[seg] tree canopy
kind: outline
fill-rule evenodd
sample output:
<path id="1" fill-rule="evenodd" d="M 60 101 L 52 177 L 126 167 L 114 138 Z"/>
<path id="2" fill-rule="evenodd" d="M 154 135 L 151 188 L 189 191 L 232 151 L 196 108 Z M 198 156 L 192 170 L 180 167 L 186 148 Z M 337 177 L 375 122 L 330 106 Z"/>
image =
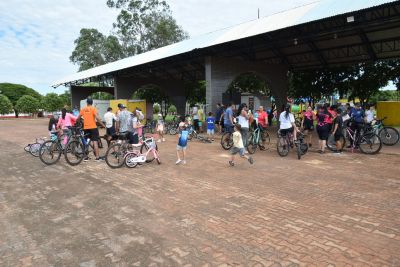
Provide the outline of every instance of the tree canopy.
<path id="1" fill-rule="evenodd" d="M 228 92 L 250 93 L 250 94 L 266 96 L 270 96 L 271 94 L 270 90 L 267 85 L 266 81 L 264 80 L 255 73 L 249 72 L 251 73 L 244 73 L 236 77 L 231 83 L 228 87 Z"/>
<path id="2" fill-rule="evenodd" d="M 37 113 L 40 107 L 40 101 L 37 99 L 29 95 L 24 95 L 18 100 L 15 106 L 16 109 L 21 112 L 28 113 Z"/>
<path id="3" fill-rule="evenodd" d="M 70 61 L 75 64 L 79 65 L 79 71 L 84 70 L 148 51 L 178 42 L 184 39 L 188 38 L 188 34 L 179 26 L 173 17 L 169 6 L 165 1 L 151 0 L 107 0 L 108 7 L 118 9 L 119 13 L 116 20 L 113 24 L 113 33 L 108 36 L 101 33 L 96 29 L 81 29 L 79 37 L 74 42 L 75 48 L 70 57 Z"/>
<path id="4" fill-rule="evenodd" d="M 37 99 L 41 99 L 41 95 L 36 91 L 33 89 L 20 84 L 4 83 L 0 83 L 0 90 L 3 95 L 7 96 L 14 106 L 15 106 L 17 102 L 21 97 L 25 95 L 29 95 Z"/>
<path id="5" fill-rule="evenodd" d="M 45 110 L 45 111 L 52 112 L 61 110 L 64 106 L 64 102 L 63 100 L 58 94 L 54 93 L 47 93 L 41 100 L 41 106 L 39 106 Z"/>
<path id="6" fill-rule="evenodd" d="M 13 106 L 11 102 L 8 98 L 8 97 L 2 94 L 0 94 L 0 114 L 4 115 L 5 114 L 11 113 L 13 110 Z"/>

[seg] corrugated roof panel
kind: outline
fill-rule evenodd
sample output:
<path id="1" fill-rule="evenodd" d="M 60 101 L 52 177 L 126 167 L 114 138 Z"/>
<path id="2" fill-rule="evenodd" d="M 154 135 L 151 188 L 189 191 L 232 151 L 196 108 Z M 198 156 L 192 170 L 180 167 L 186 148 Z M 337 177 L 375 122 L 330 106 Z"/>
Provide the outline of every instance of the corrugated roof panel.
<path id="1" fill-rule="evenodd" d="M 55 82 L 52 86 L 58 86 L 70 82 L 86 79 L 124 69 L 136 66 L 177 55 L 189 52 L 196 49 L 204 48 L 265 33 L 313 21 L 359 10 L 396 1 L 392 0 L 353 0 L 349 1 L 327 0 L 323 0 L 282 12 L 256 20 L 240 24 L 233 27 L 220 30 L 206 34 L 174 44 L 131 57 L 73 74 Z"/>

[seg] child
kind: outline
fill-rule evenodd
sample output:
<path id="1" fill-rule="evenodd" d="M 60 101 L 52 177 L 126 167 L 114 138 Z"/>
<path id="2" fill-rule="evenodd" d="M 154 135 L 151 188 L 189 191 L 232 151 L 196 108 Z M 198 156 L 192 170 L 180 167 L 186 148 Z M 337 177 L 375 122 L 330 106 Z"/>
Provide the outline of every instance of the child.
<path id="1" fill-rule="evenodd" d="M 51 134 L 57 132 L 58 117 L 56 115 L 52 115 L 50 118 L 48 126 L 49 136 L 53 135 Z"/>
<path id="2" fill-rule="evenodd" d="M 157 130 L 159 137 L 158 141 L 156 142 L 162 142 L 160 141 L 164 142 L 165 141 L 164 134 L 164 123 L 163 119 L 162 114 L 158 114 L 157 126 Z"/>
<path id="3" fill-rule="evenodd" d="M 232 166 L 234 166 L 234 159 L 236 154 L 239 153 L 242 158 L 246 158 L 249 162 L 251 164 L 253 164 L 254 163 L 253 158 L 245 155 L 245 151 L 241 134 L 240 135 L 241 128 L 240 124 L 235 124 L 234 128 L 233 139 L 233 146 L 231 150 L 231 159 L 228 163 Z"/>
<path id="4" fill-rule="evenodd" d="M 336 144 L 336 151 L 333 152 L 336 153 L 340 154 L 342 151 L 343 143 L 342 145 L 341 141 L 343 134 L 343 120 L 340 109 L 338 109 L 334 116 L 333 125 L 333 130 L 332 135 L 334 136 Z"/>
<path id="5" fill-rule="evenodd" d="M 188 131 L 186 128 L 185 122 L 185 118 L 183 116 L 180 123 L 179 124 L 178 146 L 177 144 L 177 159 L 176 163 L 177 165 L 181 163 L 186 164 L 186 153 L 188 137 Z M 182 161 L 180 155 L 180 151 L 182 151 Z"/>
<path id="6" fill-rule="evenodd" d="M 212 112 L 210 112 L 208 113 L 207 124 L 207 129 L 208 139 L 209 141 L 211 136 L 211 141 L 215 141 L 214 140 L 215 129 L 214 131 L 215 124 L 215 118 L 211 115 L 213 115 Z"/>

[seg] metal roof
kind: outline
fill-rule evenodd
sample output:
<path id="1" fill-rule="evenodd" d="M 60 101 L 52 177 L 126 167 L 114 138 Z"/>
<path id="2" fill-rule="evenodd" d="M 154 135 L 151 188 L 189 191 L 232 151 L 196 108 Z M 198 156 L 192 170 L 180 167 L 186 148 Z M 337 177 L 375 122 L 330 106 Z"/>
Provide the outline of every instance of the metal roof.
<path id="1" fill-rule="evenodd" d="M 191 51 L 205 48 L 245 38 L 286 28 L 339 15 L 356 11 L 396 1 L 392 0 L 354 0 L 350 1 L 326 0 L 322 0 L 262 18 L 237 25 L 233 27 L 223 29 L 202 35 L 167 46 L 144 53 L 110 63 L 80 72 L 68 76 L 53 83 L 53 87 L 90 78 L 99 76 L 140 65 L 186 53 Z"/>

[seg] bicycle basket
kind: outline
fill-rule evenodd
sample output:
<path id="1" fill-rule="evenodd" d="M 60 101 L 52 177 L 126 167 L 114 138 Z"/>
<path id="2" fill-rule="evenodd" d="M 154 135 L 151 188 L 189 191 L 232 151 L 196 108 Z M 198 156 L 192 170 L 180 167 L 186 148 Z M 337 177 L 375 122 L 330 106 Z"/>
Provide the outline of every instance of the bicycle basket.
<path id="1" fill-rule="evenodd" d="M 56 141 L 58 138 L 58 136 L 56 132 L 54 134 L 52 131 L 51 136 L 51 141 Z"/>

